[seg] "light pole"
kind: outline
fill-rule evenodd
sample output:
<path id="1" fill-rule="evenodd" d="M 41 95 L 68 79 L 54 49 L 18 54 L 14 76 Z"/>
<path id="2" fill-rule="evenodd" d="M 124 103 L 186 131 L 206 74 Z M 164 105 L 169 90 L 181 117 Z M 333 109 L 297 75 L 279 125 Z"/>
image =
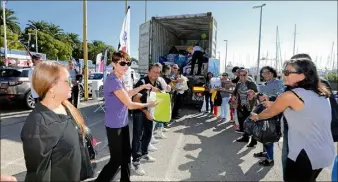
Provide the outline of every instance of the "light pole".
<path id="1" fill-rule="evenodd" d="M 3 25 L 4 33 L 4 47 L 5 61 L 7 67 L 8 65 L 8 60 L 7 62 L 8 57 L 7 48 L 7 39 L 6 24 L 6 10 L 5 6 L 6 2 L 5 0 L 2 0 L 3 16 L 2 14 L 3 20 L 4 27 Z"/>
<path id="2" fill-rule="evenodd" d="M 87 37 L 87 1 L 85 0 L 83 2 L 83 51 L 84 69 L 84 100 L 87 101 L 88 99 L 88 54 Z"/>
<path id="3" fill-rule="evenodd" d="M 145 23 L 147 20 L 147 0 L 145 0 Z"/>
<path id="4" fill-rule="evenodd" d="M 37 42 L 38 38 L 37 36 L 38 36 L 37 32 L 38 30 L 36 26 L 33 25 L 29 25 L 34 28 L 35 32 L 35 45 L 36 53 L 38 53 L 38 40 Z M 30 37 L 29 40 L 30 42 Z"/>
<path id="5" fill-rule="evenodd" d="M 260 69 L 259 71 L 260 65 L 260 54 L 261 38 L 261 34 L 262 18 L 262 10 L 265 5 L 266 7 L 266 4 L 263 4 L 259 6 L 255 6 L 252 8 L 257 9 L 255 8 L 260 8 L 260 19 L 259 34 L 258 52 L 257 65 L 257 83 L 259 83 L 260 79 Z"/>
<path id="6" fill-rule="evenodd" d="M 227 70 L 226 71 L 227 65 L 227 54 L 228 44 L 228 40 L 223 40 L 226 42 L 226 46 L 225 57 L 225 63 L 224 61 L 225 69 L 225 73 Z"/>

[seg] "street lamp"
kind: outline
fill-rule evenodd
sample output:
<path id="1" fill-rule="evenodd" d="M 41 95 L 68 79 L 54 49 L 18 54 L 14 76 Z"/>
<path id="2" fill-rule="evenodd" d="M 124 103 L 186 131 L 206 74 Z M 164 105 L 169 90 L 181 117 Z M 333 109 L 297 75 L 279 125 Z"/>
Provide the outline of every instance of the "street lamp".
<path id="1" fill-rule="evenodd" d="M 266 7 L 266 4 L 263 4 L 259 6 L 254 6 L 253 9 L 260 8 L 260 20 L 259 35 L 258 51 L 257 66 L 257 84 L 260 80 L 260 69 L 259 71 L 260 63 L 260 54 L 261 38 L 261 34 L 262 18 L 262 10 L 265 5 Z"/>
<path id="2" fill-rule="evenodd" d="M 38 30 L 36 26 L 33 25 L 29 25 L 34 28 L 35 32 L 35 43 L 36 53 L 38 53 L 38 47 L 37 34 L 38 36 L 37 32 Z M 29 42 L 30 40 L 30 32 L 29 34 Z"/>
<path id="3" fill-rule="evenodd" d="M 225 73 L 227 70 L 226 71 L 227 65 L 227 54 L 228 44 L 228 40 L 223 40 L 226 42 L 226 46 L 225 57 L 225 64 L 224 62 L 225 66 Z"/>

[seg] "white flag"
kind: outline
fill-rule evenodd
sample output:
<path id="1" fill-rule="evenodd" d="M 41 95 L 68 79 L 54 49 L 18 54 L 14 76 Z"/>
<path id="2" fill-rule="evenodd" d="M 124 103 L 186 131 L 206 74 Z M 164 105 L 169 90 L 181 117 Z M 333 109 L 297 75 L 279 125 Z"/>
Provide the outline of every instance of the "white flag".
<path id="1" fill-rule="evenodd" d="M 129 54 L 130 56 L 130 6 L 128 6 L 128 9 L 125 18 L 123 22 L 122 29 L 120 35 L 120 40 L 119 44 L 118 49 L 123 51 Z M 129 68 L 125 75 L 123 79 L 124 83 L 125 86 L 128 91 L 133 89 L 133 80 L 132 80 L 130 68 Z"/>

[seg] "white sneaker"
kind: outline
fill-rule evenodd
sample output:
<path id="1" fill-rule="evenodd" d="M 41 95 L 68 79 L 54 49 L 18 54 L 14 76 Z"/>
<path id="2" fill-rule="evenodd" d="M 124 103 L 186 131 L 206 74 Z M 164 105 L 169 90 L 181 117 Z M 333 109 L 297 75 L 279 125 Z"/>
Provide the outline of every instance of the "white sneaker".
<path id="1" fill-rule="evenodd" d="M 155 158 L 150 156 L 151 155 L 146 155 L 142 157 L 141 160 L 143 160 L 147 162 L 154 162 L 157 160 Z"/>
<path id="2" fill-rule="evenodd" d="M 133 165 L 134 168 L 133 168 L 136 174 L 140 175 L 141 176 L 145 175 L 146 174 L 144 170 L 143 169 L 140 164 L 136 165 Z"/>
<path id="3" fill-rule="evenodd" d="M 157 151 L 158 149 L 150 143 L 148 146 L 148 151 L 153 152 Z"/>
<path id="4" fill-rule="evenodd" d="M 156 137 L 152 136 L 150 144 L 151 143 L 152 144 L 156 144 L 160 142 L 156 139 L 154 138 Z"/>
<path id="5" fill-rule="evenodd" d="M 168 128 L 164 128 L 163 126 L 162 131 L 164 132 L 168 132 L 170 130 Z"/>
<path id="6" fill-rule="evenodd" d="M 157 135 L 158 137 L 162 139 L 166 139 L 167 138 L 163 133 L 162 131 L 159 131 Z"/>

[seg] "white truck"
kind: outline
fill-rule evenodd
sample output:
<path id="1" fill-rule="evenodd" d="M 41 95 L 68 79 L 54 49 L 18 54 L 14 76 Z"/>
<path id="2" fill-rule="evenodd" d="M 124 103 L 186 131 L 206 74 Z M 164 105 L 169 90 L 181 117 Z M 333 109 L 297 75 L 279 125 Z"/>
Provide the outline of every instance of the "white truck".
<path id="1" fill-rule="evenodd" d="M 178 49 L 185 50 L 190 46 L 193 46 L 197 43 L 206 51 L 209 57 L 216 57 L 217 37 L 217 23 L 211 12 L 206 13 L 181 15 L 173 16 L 153 17 L 148 21 L 140 25 L 139 30 L 139 70 L 140 74 L 146 74 L 149 64 L 159 62 L 159 57 L 167 55 L 172 46 L 174 46 Z M 186 101 L 192 101 L 199 104 L 203 104 L 203 96 L 202 92 L 193 92 L 193 86 L 203 86 L 205 79 L 205 71 L 202 75 L 188 76 L 189 80 L 188 86 L 190 87 L 186 95 Z M 204 70 L 208 70 L 206 67 Z"/>

